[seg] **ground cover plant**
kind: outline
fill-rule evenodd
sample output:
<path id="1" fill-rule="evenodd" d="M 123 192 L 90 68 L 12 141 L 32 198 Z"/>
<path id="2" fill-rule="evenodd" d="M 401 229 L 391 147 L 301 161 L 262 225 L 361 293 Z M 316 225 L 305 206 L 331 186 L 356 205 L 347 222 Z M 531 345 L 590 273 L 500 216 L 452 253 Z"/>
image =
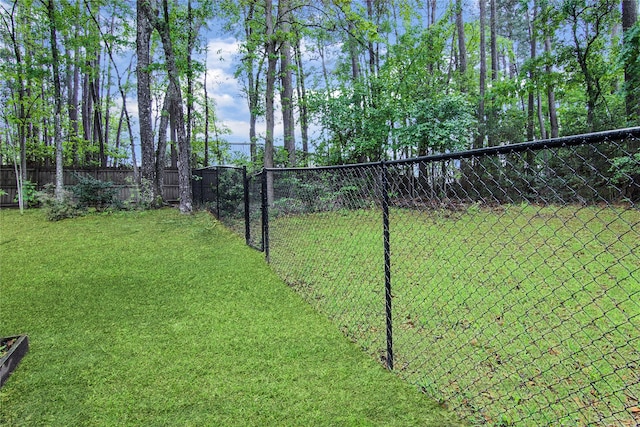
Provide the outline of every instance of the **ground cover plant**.
<path id="1" fill-rule="evenodd" d="M 0 308 L 0 335 L 29 334 L 31 349 L 0 393 L 0 425 L 219 425 L 223 426 L 308 425 L 458 425 L 456 418 L 372 361 L 288 287 L 265 265 L 263 257 L 205 213 L 187 217 L 168 210 L 98 214 L 56 222 L 48 222 L 41 211 L 28 211 L 22 216 L 15 210 L 0 210 Z"/>
<path id="2" fill-rule="evenodd" d="M 395 368 L 399 375 L 421 386 L 427 394 L 447 402 L 476 423 L 499 425 L 636 425 L 640 420 L 640 369 L 640 211 L 623 207 L 522 205 L 485 206 L 475 205 L 427 209 L 390 209 L 390 234 Z M 272 267 L 303 296 L 337 323 L 344 332 L 383 363 L 386 347 L 385 334 L 384 271 L 382 217 L 380 210 L 349 210 L 280 217 L 270 222 L 270 254 Z"/>

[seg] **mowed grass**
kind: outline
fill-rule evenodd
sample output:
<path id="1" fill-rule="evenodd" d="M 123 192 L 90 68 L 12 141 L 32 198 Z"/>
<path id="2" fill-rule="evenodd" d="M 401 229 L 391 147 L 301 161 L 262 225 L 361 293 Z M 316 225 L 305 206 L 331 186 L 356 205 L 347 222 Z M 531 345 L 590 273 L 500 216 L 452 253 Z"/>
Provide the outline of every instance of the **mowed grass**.
<path id="1" fill-rule="evenodd" d="M 391 209 L 391 264 L 395 365 L 400 376 L 420 385 L 429 395 L 441 399 L 474 422 L 496 425 L 638 425 L 640 418 L 640 211 L 613 207 L 509 205 L 492 208 L 472 206 L 467 209 Z M 270 225 L 272 267 L 310 302 L 325 313 L 375 358 L 385 358 L 384 264 L 381 212 L 374 210 L 321 213 L 295 217 L 280 217 Z"/>
<path id="2" fill-rule="evenodd" d="M 47 222 L 40 211 L 27 211 L 24 216 L 13 210 L 1 210 L 0 221 L 0 335 L 29 334 L 31 349 L 0 392 L 0 425 L 103 426 L 130 425 L 213 426 L 399 425 L 434 426 L 460 425 L 455 416 L 436 405 L 414 387 L 387 372 L 341 335 L 337 328 L 309 306 L 271 271 L 260 254 L 246 247 L 242 240 L 204 213 L 186 217 L 172 210 L 89 216 L 60 222 Z"/>

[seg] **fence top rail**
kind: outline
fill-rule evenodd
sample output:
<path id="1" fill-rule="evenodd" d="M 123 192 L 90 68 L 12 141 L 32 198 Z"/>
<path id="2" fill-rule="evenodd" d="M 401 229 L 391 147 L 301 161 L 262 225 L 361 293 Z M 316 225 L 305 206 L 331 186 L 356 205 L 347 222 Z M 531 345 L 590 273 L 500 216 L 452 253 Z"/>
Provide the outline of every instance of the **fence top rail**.
<path id="1" fill-rule="evenodd" d="M 568 147 L 600 142 L 607 140 L 619 140 L 631 137 L 640 138 L 640 126 L 627 128 L 561 137 L 506 145 L 468 150 L 450 153 L 445 153 L 398 160 L 342 165 L 324 166 L 304 168 L 264 168 L 264 170 L 271 172 L 278 172 L 312 170 L 330 170 L 369 167 L 420 162 L 433 162 L 447 160 L 460 159 L 499 154 L 507 154 L 540 149 Z"/>
<path id="2" fill-rule="evenodd" d="M 314 170 L 329 170 L 348 169 L 367 168 L 371 168 L 380 166 L 383 162 L 370 162 L 368 163 L 361 163 L 340 165 L 320 166 L 311 167 L 279 168 L 263 168 L 263 170 L 270 172 L 280 172 Z"/>
<path id="3" fill-rule="evenodd" d="M 386 164 L 398 164 L 416 162 L 416 161 L 429 162 L 476 157 L 499 154 L 507 154 L 521 152 L 531 150 L 535 150 L 575 146 L 606 141 L 607 140 L 619 140 L 631 137 L 640 138 L 640 127 L 635 127 L 577 135 L 513 144 L 475 149 L 451 153 L 446 153 L 407 159 L 383 162 Z"/>
<path id="4" fill-rule="evenodd" d="M 214 170 L 219 169 L 227 169 L 240 170 L 240 171 L 244 169 L 245 168 L 241 166 L 225 165 L 212 165 L 214 166 L 210 166 L 201 168 L 193 169 L 193 171 L 194 171 Z"/>

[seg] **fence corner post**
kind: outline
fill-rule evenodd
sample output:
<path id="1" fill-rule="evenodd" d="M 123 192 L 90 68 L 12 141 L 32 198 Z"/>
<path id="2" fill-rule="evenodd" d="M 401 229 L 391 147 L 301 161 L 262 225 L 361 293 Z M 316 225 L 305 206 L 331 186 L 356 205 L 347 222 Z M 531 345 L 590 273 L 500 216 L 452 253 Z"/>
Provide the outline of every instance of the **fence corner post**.
<path id="1" fill-rule="evenodd" d="M 205 190 L 204 183 L 205 175 L 205 171 L 203 170 L 204 171 L 200 171 L 200 180 L 199 184 L 200 190 L 199 188 L 200 198 L 199 202 L 203 207 L 206 203 L 205 198 Z"/>
<path id="2" fill-rule="evenodd" d="M 220 217 L 220 169 L 217 165 L 214 170 L 215 170 L 216 174 L 215 173 L 216 179 L 216 214 L 218 219 L 222 219 Z"/>
<path id="3" fill-rule="evenodd" d="M 262 245 L 265 256 L 267 263 L 270 261 L 269 256 L 269 235 L 268 212 L 267 175 L 267 170 L 263 168 L 262 173 Z"/>
<path id="4" fill-rule="evenodd" d="M 386 338 L 387 344 L 386 365 L 387 369 L 394 370 L 393 337 L 392 306 L 391 281 L 391 266 L 390 243 L 389 210 L 389 194 L 388 171 L 386 163 L 382 160 L 381 164 L 382 196 L 383 226 L 384 262 L 385 280 L 385 304 L 386 326 Z"/>
<path id="5" fill-rule="evenodd" d="M 246 244 L 250 246 L 250 204 L 249 195 L 250 197 L 249 188 L 249 181 L 247 175 L 247 169 L 244 165 L 242 169 L 242 173 L 244 196 L 244 209 L 245 231 L 245 236 Z"/>

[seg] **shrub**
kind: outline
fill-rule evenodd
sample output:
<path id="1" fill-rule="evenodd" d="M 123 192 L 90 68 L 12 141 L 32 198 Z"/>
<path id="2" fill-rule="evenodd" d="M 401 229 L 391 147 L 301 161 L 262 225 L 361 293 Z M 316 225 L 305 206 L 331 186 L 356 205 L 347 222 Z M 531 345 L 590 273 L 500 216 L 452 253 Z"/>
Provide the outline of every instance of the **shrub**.
<path id="1" fill-rule="evenodd" d="M 71 191 L 77 199 L 79 205 L 83 207 L 94 207 L 98 210 L 103 210 L 107 208 L 119 208 L 121 203 L 116 197 L 117 190 L 112 182 L 107 182 L 96 179 L 92 177 L 84 177 L 76 174 L 75 176 L 79 183 L 71 187 Z"/>
<path id="2" fill-rule="evenodd" d="M 39 201 L 38 196 L 38 192 L 36 188 L 36 184 L 30 181 L 26 180 L 22 182 L 22 192 L 23 202 L 25 207 L 32 207 L 37 206 Z M 14 199 L 15 204 L 19 202 L 17 193 Z"/>
<path id="3" fill-rule="evenodd" d="M 86 210 L 75 201 L 72 194 L 68 191 L 64 191 L 61 200 L 57 199 L 54 195 L 54 188 L 53 184 L 47 184 L 43 191 L 37 193 L 38 199 L 42 206 L 48 220 L 53 221 L 57 221 L 68 218 L 72 218 L 84 215 Z"/>

